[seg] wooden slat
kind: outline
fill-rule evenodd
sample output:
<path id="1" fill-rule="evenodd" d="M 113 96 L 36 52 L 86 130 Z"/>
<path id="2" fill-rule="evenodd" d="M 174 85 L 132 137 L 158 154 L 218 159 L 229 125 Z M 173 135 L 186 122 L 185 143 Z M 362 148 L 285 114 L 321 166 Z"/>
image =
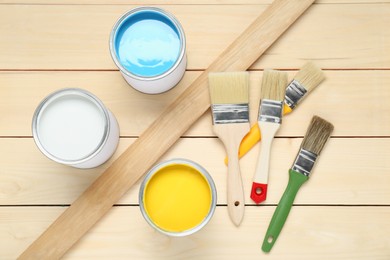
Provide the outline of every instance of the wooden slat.
<path id="1" fill-rule="evenodd" d="M 128 1 L 124 2 L 120 0 L 71 0 L 55 1 L 55 2 L 48 0 L 17 0 L 13 1 L 7 0 L 0 0 L 0 4 L 36 4 L 67 5 L 100 5 L 104 4 L 117 5 L 133 4 L 150 5 L 218 5 L 232 5 L 230 4 L 239 5 L 245 5 L 252 4 L 250 5 L 270 4 L 274 0 L 199 0 L 195 3 L 191 0 L 148 0 Z M 342 4 L 349 3 L 347 4 L 370 3 L 389 3 L 389 0 L 317 0 L 314 4 Z"/>
<path id="2" fill-rule="evenodd" d="M 192 236 L 181 238 L 170 238 L 154 231 L 143 219 L 138 207 L 116 207 L 100 222 L 73 248 L 69 252 L 64 259 L 239 259 L 258 259 L 264 257 L 268 259 L 318 259 L 323 260 L 334 259 L 338 260 L 351 259 L 379 259 L 387 260 L 390 254 L 390 226 L 388 222 L 390 215 L 390 207 L 293 207 L 284 229 L 270 254 L 264 254 L 260 248 L 268 224 L 275 207 L 246 207 L 246 215 L 242 224 L 238 229 L 231 222 L 228 216 L 226 207 L 218 207 L 210 223 L 202 230 Z M 54 207 L 11 208 L 0 208 L 0 259 L 14 259 L 65 209 Z"/>
<path id="3" fill-rule="evenodd" d="M 137 5 L 3 5 L 0 10 L 0 33 L 2 37 L 0 44 L 0 69 L 116 69 L 108 51 L 108 38 L 112 27 L 119 16 Z M 390 22 L 390 4 L 381 3 L 355 4 L 352 9 L 350 4 L 334 4 L 314 5 L 252 68 L 298 68 L 305 59 L 316 59 L 321 67 L 330 68 L 390 68 L 390 32 L 387 27 Z M 187 36 L 189 69 L 204 69 L 265 9 L 266 5 L 164 5 L 163 7 L 174 14 L 182 23 Z"/>
<path id="4" fill-rule="evenodd" d="M 324 151 L 309 181 L 302 189 L 296 199 L 295 204 L 350 204 L 354 205 L 365 204 L 375 204 L 390 205 L 390 191 L 388 187 L 390 180 L 390 164 L 388 163 L 390 142 L 390 138 L 370 138 L 366 139 L 356 138 L 332 138 Z M 95 169 L 81 170 L 61 165 L 51 161 L 42 155 L 36 147 L 32 139 L 3 139 L 0 142 L 0 205 L 35 205 L 44 204 L 59 205 L 72 203 L 111 162 Z M 226 175 L 227 169 L 223 163 L 224 149 L 219 139 L 201 138 L 186 138 L 180 140 L 161 160 L 176 158 L 188 158 L 202 165 L 210 172 L 217 186 L 219 204 L 226 204 Z M 287 171 L 291 166 L 301 143 L 302 138 L 286 139 L 275 139 L 271 157 L 269 188 L 266 204 L 277 204 L 287 184 L 288 178 Z M 254 204 L 249 198 L 253 175 L 260 146 L 256 146 L 248 155 L 241 160 L 241 168 L 245 194 L 246 204 Z M 118 204 L 138 204 L 139 183 L 131 189 Z M 122 139 L 115 158 L 135 139 Z"/>
<path id="5" fill-rule="evenodd" d="M 180 84 L 172 90 L 161 95 L 147 95 L 136 91 L 126 84 L 119 72 L 0 72 L 0 136 L 31 136 L 31 121 L 33 112 L 41 100 L 50 93 L 61 88 L 72 87 L 78 87 L 86 89 L 98 96 L 114 114 L 118 120 L 122 136 L 138 136 L 150 125 L 166 106 L 180 94 L 201 72 L 187 72 Z M 334 136 L 390 136 L 390 130 L 390 75 L 389 71 L 325 71 L 327 78 L 294 112 L 283 119 L 283 125 L 277 136 L 303 136 L 312 115 L 317 114 L 326 118 L 335 125 Z M 262 72 L 256 71 L 251 73 L 251 121 L 256 122 L 259 99 Z M 188 131 L 187 136 L 213 136 L 210 111 L 208 112 Z M 296 70 L 289 72 L 290 78 L 294 77 Z"/>
<path id="6" fill-rule="evenodd" d="M 390 15 L 390 0 L 318 0 L 302 18 L 253 66 L 252 70 L 271 68 L 288 70 L 290 79 L 306 60 L 312 60 L 326 71 L 327 80 L 300 105 L 294 113 L 285 118 L 272 152 L 270 183 L 267 201 L 260 207 L 255 207 L 249 198 L 252 176 L 260 146 L 256 146 L 241 162 L 247 207 L 243 224 L 238 228 L 234 227 L 228 216 L 226 206 L 226 168 L 223 162 L 225 152 L 220 141 L 212 133 L 210 112 L 206 113 L 161 160 L 178 157 L 191 159 L 201 164 L 210 172 L 217 186 L 219 205 L 211 222 L 200 232 L 190 237 L 173 239 L 163 236 L 150 228 L 141 216 L 138 205 L 139 183 L 129 191 L 97 226 L 66 255 L 65 259 L 260 259 L 373 259 L 388 260 L 390 256 L 390 191 L 388 187 L 390 180 L 390 72 Z M 148 127 L 167 105 L 181 93 L 200 73 L 204 69 L 261 13 L 272 0 L 185 0 L 145 0 L 131 1 L 109 0 L 0 0 L 0 259 L 14 259 L 46 229 L 67 207 L 81 194 L 135 138 Z M 54 163 L 41 154 L 31 138 L 31 117 L 38 103 L 51 92 L 65 87 L 80 87 L 95 93 L 117 117 L 121 128 L 122 137 L 116 154 L 108 163 L 95 169 L 80 170 Z M 111 28 L 121 14 L 139 5 L 157 5 L 173 13 L 183 24 L 187 38 L 188 71 L 180 84 L 171 91 L 160 95 L 144 95 L 130 88 L 124 81 L 111 59 L 108 49 L 108 38 Z M 318 114 L 335 124 L 335 130 L 308 182 L 301 188 L 285 227 L 272 252 L 266 256 L 260 249 L 262 240 L 274 209 L 283 192 L 288 180 L 287 170 L 291 165 L 312 114 Z M 251 122 L 256 121 L 260 82 L 263 72 L 251 72 Z"/>
<path id="7" fill-rule="evenodd" d="M 31 136 L 31 122 L 34 111 L 43 98 L 50 93 L 63 88 L 76 87 L 86 89 L 93 93 L 102 100 L 105 105 L 111 110 L 118 120 L 120 127 L 121 135 L 132 136 L 137 136 L 142 132 L 154 121 L 164 108 L 170 104 L 195 79 L 199 72 L 190 72 L 186 74 L 179 85 L 169 92 L 159 95 L 149 95 L 143 94 L 135 90 L 128 85 L 119 72 L 112 72 L 0 72 L 0 95 L 1 99 L 0 106 L 0 136 L 18 135 Z M 206 124 L 201 128 L 209 128 Z"/>

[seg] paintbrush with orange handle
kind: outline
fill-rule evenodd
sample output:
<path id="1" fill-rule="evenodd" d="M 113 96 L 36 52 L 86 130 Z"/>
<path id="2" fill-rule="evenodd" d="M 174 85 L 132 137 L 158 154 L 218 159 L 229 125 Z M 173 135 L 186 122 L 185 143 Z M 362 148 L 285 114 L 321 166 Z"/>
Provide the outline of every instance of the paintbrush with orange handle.
<path id="1" fill-rule="evenodd" d="M 308 62 L 301 68 L 287 87 L 284 102 L 283 111 L 283 115 L 291 113 L 301 101 L 313 91 L 325 78 L 323 71 L 319 68 L 312 62 Z M 243 157 L 255 144 L 261 140 L 261 135 L 260 130 L 258 124 L 254 124 L 251 128 L 242 141 L 240 145 L 239 154 L 239 158 Z M 225 158 L 225 164 L 229 163 L 228 162 L 228 157 Z"/>

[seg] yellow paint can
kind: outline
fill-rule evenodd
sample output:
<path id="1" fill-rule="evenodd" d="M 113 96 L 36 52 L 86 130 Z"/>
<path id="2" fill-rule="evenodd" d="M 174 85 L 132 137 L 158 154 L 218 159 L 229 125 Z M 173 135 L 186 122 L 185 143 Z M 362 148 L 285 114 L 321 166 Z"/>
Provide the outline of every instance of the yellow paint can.
<path id="1" fill-rule="evenodd" d="M 140 208 L 143 215 L 147 222 L 158 231 L 171 236 L 184 236 L 189 235 L 199 230 L 207 224 L 211 218 L 215 210 L 216 204 L 216 190 L 215 185 L 211 177 L 206 170 L 197 163 L 184 159 L 173 159 L 161 163 L 152 168 L 147 174 L 141 185 L 139 196 Z"/>

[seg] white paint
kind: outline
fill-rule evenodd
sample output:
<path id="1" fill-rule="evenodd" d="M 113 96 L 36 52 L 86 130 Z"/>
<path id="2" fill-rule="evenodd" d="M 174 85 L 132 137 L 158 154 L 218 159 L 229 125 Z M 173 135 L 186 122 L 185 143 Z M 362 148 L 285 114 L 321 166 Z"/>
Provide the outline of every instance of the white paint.
<path id="1" fill-rule="evenodd" d="M 112 156 L 116 149 L 119 142 L 119 127 L 116 119 L 113 115 L 96 96 L 84 90 L 71 88 L 60 90 L 50 95 L 44 99 L 35 111 L 32 124 L 33 136 L 35 142 L 42 153 L 52 160 L 60 163 L 78 168 L 91 168 L 96 167 L 104 163 Z"/>
<path id="2" fill-rule="evenodd" d="M 109 110 L 107 110 L 109 117 L 109 131 L 107 139 L 102 148 L 97 154 L 85 162 L 74 164 L 71 166 L 78 168 L 91 168 L 96 167 L 104 163 L 105 162 L 112 156 L 116 149 L 119 142 L 119 127 L 115 117 L 113 115 Z"/>
<path id="3" fill-rule="evenodd" d="M 62 160 L 79 160 L 84 158 L 95 152 L 102 142 L 104 138 L 105 116 L 103 111 L 97 104 L 83 96 L 70 94 L 56 98 L 48 102 L 42 109 L 38 118 L 37 125 L 37 132 L 40 142 L 44 149 L 52 155 Z"/>

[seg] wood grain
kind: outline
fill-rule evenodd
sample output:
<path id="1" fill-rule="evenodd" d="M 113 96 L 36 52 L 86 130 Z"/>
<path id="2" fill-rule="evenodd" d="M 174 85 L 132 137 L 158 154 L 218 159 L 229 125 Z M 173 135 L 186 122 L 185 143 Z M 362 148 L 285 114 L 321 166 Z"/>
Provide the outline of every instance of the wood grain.
<path id="1" fill-rule="evenodd" d="M 288 70 L 290 79 L 306 60 L 312 60 L 325 70 L 327 78 L 291 115 L 286 116 L 276 139 L 271 157 L 270 185 L 265 206 L 255 207 L 248 197 L 260 144 L 240 161 L 247 204 L 244 222 L 236 229 L 228 218 L 226 203 L 226 166 L 222 163 L 225 153 L 222 145 L 212 132 L 210 112 L 206 113 L 161 159 L 187 158 L 198 162 L 210 172 L 217 186 L 219 205 L 211 222 L 199 233 L 183 239 L 174 239 L 162 236 L 151 229 L 142 218 L 138 206 L 138 182 L 128 192 L 99 224 L 66 255 L 66 259 L 280 259 L 329 259 L 386 260 L 390 258 L 389 224 L 390 206 L 390 151 L 390 30 L 390 0 L 317 0 L 312 9 L 253 66 L 252 70 L 271 68 Z M 136 138 L 154 121 L 170 102 L 179 96 L 220 53 L 273 0 L 184 0 L 142 0 L 134 1 L 108 0 L 0 0 L 0 170 L 0 259 L 14 259 L 56 219 Z M 38 151 L 31 138 L 31 116 L 37 104 L 49 93 L 64 87 L 85 88 L 98 96 L 116 115 L 120 124 L 122 138 L 117 152 L 111 161 L 96 169 L 78 170 L 51 162 Z M 189 67 L 182 82 L 171 91 L 157 96 L 144 95 L 133 90 L 125 82 L 111 60 L 108 50 L 108 36 L 112 26 L 120 15 L 137 5 L 157 5 L 173 13 L 183 24 L 187 36 Z M 271 216 L 288 180 L 287 172 L 297 151 L 308 123 L 313 114 L 317 114 L 334 123 L 336 129 L 308 182 L 302 187 L 282 234 L 270 255 L 265 255 L 259 250 Z M 262 76 L 262 71 L 251 72 L 251 122 L 256 122 L 259 91 L 256 87 Z"/>
<path id="2" fill-rule="evenodd" d="M 170 1 L 162 0 L 141 0 L 128 2 L 124 3 L 123 1 L 119 0 L 66 0 L 53 2 L 49 0 L 13 0 L 15 1 L 7 0 L 0 0 L 0 4 L 16 4 L 23 5 L 33 4 L 70 5 L 126 5 L 130 4 L 151 5 L 217 5 L 215 4 L 224 5 L 228 5 L 232 4 L 237 5 L 258 5 L 271 4 L 273 0 L 199 0 L 195 2 L 191 0 L 168 0 Z M 316 0 L 315 4 L 342 4 L 349 3 L 347 4 L 370 3 L 389 3 L 389 0 Z"/>
<path id="3" fill-rule="evenodd" d="M 119 72 L 0 72 L 0 97 L 2 97 L 0 104 L 0 136 L 31 136 L 31 121 L 33 112 L 41 100 L 50 93 L 62 88 L 73 87 L 85 88 L 99 97 L 118 119 L 122 136 L 138 136 L 158 117 L 161 112 L 193 82 L 200 72 L 187 72 L 180 84 L 171 91 L 160 95 L 146 95 L 138 92 L 129 87 L 121 76 Z M 337 71 L 325 71 L 326 80 L 318 87 L 298 106 L 294 112 L 284 117 L 281 128 L 276 135 L 280 137 L 303 136 L 306 130 L 307 124 L 314 114 L 324 117 L 336 126 L 332 136 L 390 136 L 390 90 L 390 75 L 389 71 L 374 70 L 354 71 Z M 250 116 L 252 124 L 257 121 L 262 71 L 250 72 Z M 208 111 L 190 130 L 186 132 L 185 136 L 213 136 L 211 120 L 211 113 Z M 289 79 L 293 78 L 297 71 L 289 71 Z M 381 122 L 379 128 L 377 122 Z"/>
<path id="4" fill-rule="evenodd" d="M 124 13 L 137 5 L 50 5 L 2 5 L 0 9 L 0 33 L 2 37 L 0 44 L 0 69 L 86 69 L 90 70 L 117 69 L 111 59 L 108 46 L 109 33 L 116 20 Z M 306 15 L 271 48 L 267 51 L 261 60 L 251 67 L 256 69 L 271 68 L 297 68 L 308 59 L 314 60 L 322 68 L 390 68 L 390 32 L 388 28 L 390 21 L 390 4 L 382 3 L 370 4 L 334 4 L 314 5 Z M 267 5 L 218 5 L 163 5 L 164 8 L 175 15 L 183 25 L 187 38 L 188 69 L 206 69 L 230 43 L 265 9 Z"/>
<path id="5" fill-rule="evenodd" d="M 366 259 L 387 260 L 390 254 L 389 222 L 390 212 L 390 207 L 301 207 L 293 206 L 286 224 L 270 255 L 263 254 L 260 248 L 269 221 L 275 206 L 270 207 L 247 207 L 247 212 L 244 220 L 239 229 L 232 224 L 226 212 L 226 207 L 218 207 L 211 222 L 201 231 L 191 236 L 182 238 L 169 238 L 154 231 L 143 219 L 138 207 L 115 207 L 110 212 L 64 259 L 237 259 L 238 254 L 244 259 L 286 259 L 299 260 L 303 259 L 336 260 L 354 259 L 361 260 Z M 0 208 L 0 246 L 0 259 L 13 259 L 51 223 L 64 209 L 60 207 L 27 207 L 25 208 Z"/>
<path id="6" fill-rule="evenodd" d="M 267 196 L 267 191 L 268 181 L 270 173 L 270 158 L 273 145 L 273 141 L 276 133 L 280 127 L 280 124 L 273 122 L 269 122 L 259 121 L 258 124 L 261 130 L 262 141 L 261 144 L 261 149 L 258 154 L 258 158 L 256 161 L 256 167 L 254 171 L 251 190 L 251 199 L 257 204 L 265 201 Z"/>
<path id="7" fill-rule="evenodd" d="M 249 130 L 250 126 L 248 121 L 247 123 L 237 123 L 213 124 L 213 131 L 224 145 L 227 156 L 230 158 L 227 168 L 226 178 L 227 190 L 226 201 L 230 218 L 235 225 L 239 226 L 243 219 L 245 210 L 245 198 L 241 172 L 238 155 L 237 155 L 241 141 Z"/>
<path id="8" fill-rule="evenodd" d="M 387 186 L 390 181 L 390 164 L 388 163 L 390 142 L 390 138 L 332 138 L 325 148 L 312 175 L 295 200 L 295 204 L 340 205 L 390 205 L 390 191 Z M 113 160 L 96 169 L 82 170 L 60 165 L 51 161 L 41 154 L 31 139 L 1 138 L 0 144 L 0 205 L 62 205 L 71 203 L 111 164 Z M 225 151 L 221 142 L 215 138 L 182 138 L 173 148 L 162 157 L 160 161 L 176 158 L 187 158 L 193 160 L 206 168 L 214 179 L 218 193 L 218 204 L 226 205 L 227 201 L 226 196 L 226 167 L 223 162 Z M 288 182 L 288 170 L 291 166 L 301 143 L 303 138 L 276 138 L 274 142 L 273 150 L 271 155 L 268 196 L 265 205 L 277 204 Z M 252 181 L 260 146 L 259 144 L 240 161 L 246 204 L 253 205 L 249 197 Z M 139 182 L 117 203 L 122 205 L 129 204 L 138 205 Z M 117 158 L 135 139 L 122 138 L 118 150 L 113 159 Z M 12 152 L 15 146 L 19 148 L 17 152 Z"/>
<path id="9" fill-rule="evenodd" d="M 21 254 L 18 259 L 52 258 L 56 259 L 61 257 L 99 220 L 107 213 L 114 203 L 118 201 L 131 186 L 152 166 L 209 107 L 210 103 L 207 85 L 208 73 L 215 71 L 228 71 L 245 70 L 273 44 L 285 30 L 289 28 L 313 2 L 313 0 L 286 1 L 275 0 L 257 19 L 236 38 L 209 67 L 174 101 L 165 110 L 139 138 L 93 183 L 85 191 L 48 229 Z"/>

